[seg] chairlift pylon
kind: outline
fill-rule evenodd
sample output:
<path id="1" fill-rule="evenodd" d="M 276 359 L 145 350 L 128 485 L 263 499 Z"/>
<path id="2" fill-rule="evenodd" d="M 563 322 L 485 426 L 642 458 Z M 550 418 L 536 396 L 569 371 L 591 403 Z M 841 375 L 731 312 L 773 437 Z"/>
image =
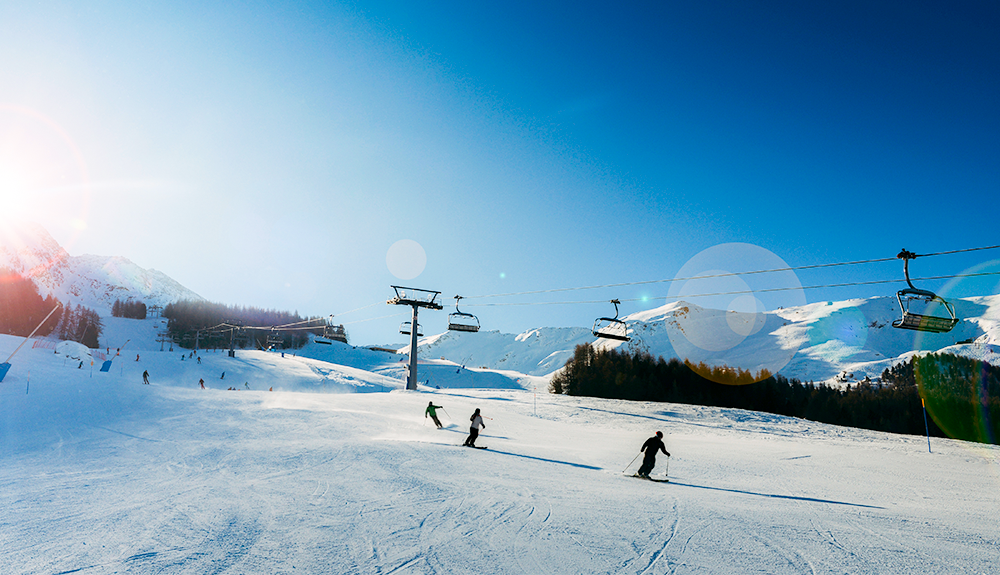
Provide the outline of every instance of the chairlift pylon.
<path id="1" fill-rule="evenodd" d="M 456 311 L 448 315 L 448 329 L 452 331 L 473 332 L 478 332 L 480 328 L 480 324 L 477 317 L 472 314 L 461 312 L 458 306 L 461 296 L 456 295 L 455 298 L 456 301 L 455 306 Z"/>
<path id="2" fill-rule="evenodd" d="M 615 305 L 616 313 L 615 318 L 599 318 L 595 321 L 592 332 L 595 337 L 620 341 L 631 341 L 627 334 L 628 327 L 624 321 L 618 319 L 619 312 L 617 306 L 621 304 L 617 298 L 609 302 Z"/>
<path id="3" fill-rule="evenodd" d="M 898 291 L 897 298 L 902 314 L 901 318 L 892 322 L 892 327 L 937 333 L 943 333 L 951 331 L 960 320 L 956 316 L 953 306 L 941 297 L 927 290 L 918 289 L 913 285 L 908 272 L 908 263 L 910 259 L 915 259 L 918 255 L 903 249 L 896 257 L 904 260 L 904 275 L 909 288 Z M 910 306 L 915 301 L 925 302 L 925 308 L 934 303 L 940 304 L 947 312 L 949 317 L 944 317 L 918 313 L 911 311 Z"/>

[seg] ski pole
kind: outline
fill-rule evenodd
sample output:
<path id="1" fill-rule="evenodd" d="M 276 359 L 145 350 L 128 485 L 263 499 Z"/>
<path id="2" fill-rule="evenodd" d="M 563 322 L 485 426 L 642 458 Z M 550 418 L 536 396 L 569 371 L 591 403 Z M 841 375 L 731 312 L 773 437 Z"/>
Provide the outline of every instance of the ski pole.
<path id="1" fill-rule="evenodd" d="M 641 452 L 635 456 L 631 462 L 627 465 L 625 469 L 623 469 L 622 473 L 625 473 L 630 466 L 631 466 L 641 453 Z"/>

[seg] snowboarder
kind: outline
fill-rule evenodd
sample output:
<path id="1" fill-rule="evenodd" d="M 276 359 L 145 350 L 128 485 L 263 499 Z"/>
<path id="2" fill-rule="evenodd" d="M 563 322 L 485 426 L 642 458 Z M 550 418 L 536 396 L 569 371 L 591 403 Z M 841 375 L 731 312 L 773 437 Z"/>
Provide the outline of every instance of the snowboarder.
<path id="1" fill-rule="evenodd" d="M 143 379 L 143 383 L 148 385 L 149 383 L 149 377 L 148 370 L 144 370 L 143 374 L 142 375 Z"/>
<path id="2" fill-rule="evenodd" d="M 202 379 L 200 379 L 199 382 L 201 389 L 206 389 L 205 387 L 204 380 Z"/>
<path id="3" fill-rule="evenodd" d="M 661 431 L 657 431 L 654 436 L 646 440 L 639 452 L 645 452 L 643 463 L 637 472 L 637 476 L 649 479 L 649 474 L 655 466 L 656 450 L 660 450 L 670 458 L 670 453 L 666 451 L 665 446 L 662 440 L 663 435 Z"/>
<path id="4" fill-rule="evenodd" d="M 481 427 L 485 430 L 485 425 L 482 417 L 480 414 L 480 409 L 476 408 L 474 413 L 470 418 L 471 424 L 470 431 L 470 435 L 462 445 L 472 447 L 476 447 L 475 442 L 479 434 L 479 428 Z"/>
<path id="5" fill-rule="evenodd" d="M 443 406 L 434 406 L 433 402 L 429 402 L 427 407 L 425 411 L 425 420 L 428 414 L 435 424 L 439 429 L 443 427 L 436 414 L 436 409 L 443 408 Z"/>

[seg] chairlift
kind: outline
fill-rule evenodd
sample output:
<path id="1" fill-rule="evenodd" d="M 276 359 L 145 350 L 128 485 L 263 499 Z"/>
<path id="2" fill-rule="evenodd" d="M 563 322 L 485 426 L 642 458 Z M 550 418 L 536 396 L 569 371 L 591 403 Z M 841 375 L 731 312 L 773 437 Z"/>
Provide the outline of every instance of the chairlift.
<path id="1" fill-rule="evenodd" d="M 346 331 L 343 325 L 326 325 L 323 329 L 323 333 L 315 337 L 314 340 L 317 343 L 330 345 L 334 341 L 336 341 L 347 344 L 347 338 Z"/>
<path id="2" fill-rule="evenodd" d="M 458 307 L 459 301 L 463 297 L 455 295 L 456 303 L 456 311 L 448 315 L 448 329 L 453 331 L 472 332 L 478 332 L 480 328 L 479 320 L 475 315 L 461 312 Z"/>
<path id="3" fill-rule="evenodd" d="M 411 329 L 412 321 L 405 321 L 400 324 L 399 333 L 405 335 L 411 335 Z M 419 324 L 417 324 L 417 337 L 423 337 L 422 326 Z"/>
<path id="4" fill-rule="evenodd" d="M 276 334 L 276 332 L 272 329 L 271 333 L 267 334 L 266 340 L 267 348 L 272 349 L 276 345 L 281 345 L 284 343 L 284 339 Z"/>
<path id="5" fill-rule="evenodd" d="M 615 318 L 599 318 L 595 321 L 592 332 L 595 337 L 620 341 L 631 341 L 627 334 L 628 327 L 626 323 L 618 318 L 618 306 L 620 302 L 617 298 L 609 302 L 615 305 L 616 313 Z"/>
<path id="6" fill-rule="evenodd" d="M 897 298 L 902 314 L 901 318 L 892 322 L 892 326 L 896 328 L 907 329 L 937 333 L 943 333 L 951 331 L 960 320 L 956 316 L 953 305 L 930 291 L 915 288 L 910 279 L 908 271 L 908 263 L 910 259 L 915 259 L 918 255 L 903 249 L 896 257 L 904 260 L 904 274 L 909 288 L 897 291 Z M 944 317 L 926 314 L 922 314 L 911 311 L 911 304 L 916 301 L 922 302 L 924 311 L 931 309 L 933 303 L 940 304 L 947 312 L 949 317 Z"/>

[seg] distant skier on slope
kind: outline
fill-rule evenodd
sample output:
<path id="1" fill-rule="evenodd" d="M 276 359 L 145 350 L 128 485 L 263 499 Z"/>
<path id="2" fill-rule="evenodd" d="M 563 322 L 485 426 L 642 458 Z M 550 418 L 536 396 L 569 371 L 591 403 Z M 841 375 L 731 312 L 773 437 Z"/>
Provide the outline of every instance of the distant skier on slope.
<path id="1" fill-rule="evenodd" d="M 149 375 L 148 370 L 144 370 L 143 374 L 142 375 L 143 379 L 143 383 L 148 385 L 149 383 Z"/>
<path id="2" fill-rule="evenodd" d="M 670 458 L 670 453 L 666 451 L 665 446 L 662 440 L 663 435 L 661 431 L 657 431 L 655 435 L 645 441 L 639 452 L 645 452 L 643 463 L 636 474 L 640 477 L 647 478 L 655 466 L 656 451 L 660 450 Z"/>
<path id="3" fill-rule="evenodd" d="M 204 379 L 200 379 L 199 382 L 201 389 L 205 389 Z"/>
<path id="4" fill-rule="evenodd" d="M 443 427 L 436 414 L 436 409 L 443 408 L 443 406 L 434 406 L 433 402 L 429 402 L 427 407 L 425 411 L 425 420 L 429 415 L 435 424 L 439 429 Z"/>
<path id="5" fill-rule="evenodd" d="M 475 442 L 479 434 L 479 427 L 485 429 L 485 425 L 482 417 L 480 414 L 480 409 L 476 408 L 474 413 L 470 418 L 471 424 L 470 431 L 470 435 L 462 445 L 472 447 L 476 447 Z"/>

